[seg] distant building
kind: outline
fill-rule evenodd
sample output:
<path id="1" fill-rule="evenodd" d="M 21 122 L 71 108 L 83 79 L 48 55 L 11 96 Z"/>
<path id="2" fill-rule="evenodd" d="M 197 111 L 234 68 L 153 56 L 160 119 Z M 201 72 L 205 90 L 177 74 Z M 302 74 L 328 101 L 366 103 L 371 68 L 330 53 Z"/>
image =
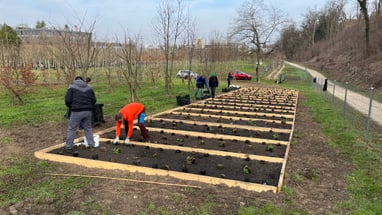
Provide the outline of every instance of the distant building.
<path id="1" fill-rule="evenodd" d="M 21 24 L 16 26 L 15 30 L 19 36 L 23 41 L 23 42 L 30 43 L 35 43 L 40 44 L 45 43 L 49 41 L 60 36 L 65 36 L 76 37 L 82 40 L 86 38 L 87 40 L 91 40 L 92 34 L 93 33 L 86 32 L 82 32 L 78 31 L 78 27 L 74 26 L 73 30 L 66 29 L 46 28 L 32 28 L 27 25 L 23 24 Z"/>
<path id="2" fill-rule="evenodd" d="M 205 39 L 195 39 L 194 42 L 194 48 L 199 49 L 203 49 L 207 46 L 206 45 Z"/>

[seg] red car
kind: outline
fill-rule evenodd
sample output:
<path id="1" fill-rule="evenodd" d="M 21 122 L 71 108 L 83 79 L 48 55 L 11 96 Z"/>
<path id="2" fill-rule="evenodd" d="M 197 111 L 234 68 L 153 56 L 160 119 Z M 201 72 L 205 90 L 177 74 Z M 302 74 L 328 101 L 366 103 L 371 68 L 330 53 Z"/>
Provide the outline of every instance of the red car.
<path id="1" fill-rule="evenodd" d="M 232 77 L 237 80 L 251 80 L 252 78 L 253 77 L 249 74 L 245 73 L 241 71 L 234 71 L 236 72 L 231 72 Z"/>

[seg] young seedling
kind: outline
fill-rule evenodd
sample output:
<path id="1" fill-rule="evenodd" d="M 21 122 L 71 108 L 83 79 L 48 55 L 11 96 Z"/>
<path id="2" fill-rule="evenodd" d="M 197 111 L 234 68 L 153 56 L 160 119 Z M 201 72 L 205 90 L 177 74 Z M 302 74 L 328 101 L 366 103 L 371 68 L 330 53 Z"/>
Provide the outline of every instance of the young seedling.
<path id="1" fill-rule="evenodd" d="M 281 117 L 281 124 L 286 124 L 286 117 Z"/>
<path id="2" fill-rule="evenodd" d="M 190 165 L 195 163 L 195 158 L 192 156 L 187 156 L 185 160 L 187 165 Z"/>
<path id="3" fill-rule="evenodd" d="M 274 133 L 272 136 L 274 140 L 278 140 L 279 138 L 279 134 L 278 133 Z"/>
<path id="4" fill-rule="evenodd" d="M 267 149 L 266 150 L 270 152 L 272 152 L 274 147 L 272 144 L 268 144 L 270 145 L 267 145 Z"/>
<path id="5" fill-rule="evenodd" d="M 219 147 L 224 148 L 225 146 L 225 142 L 224 141 L 220 141 L 218 145 Z"/>
<path id="6" fill-rule="evenodd" d="M 251 171 L 249 167 L 247 166 L 249 165 L 245 165 L 243 168 L 243 173 L 246 175 L 251 173 Z"/>
<path id="7" fill-rule="evenodd" d="M 120 149 L 115 147 L 115 148 L 112 149 L 113 154 L 119 154 L 121 152 Z"/>

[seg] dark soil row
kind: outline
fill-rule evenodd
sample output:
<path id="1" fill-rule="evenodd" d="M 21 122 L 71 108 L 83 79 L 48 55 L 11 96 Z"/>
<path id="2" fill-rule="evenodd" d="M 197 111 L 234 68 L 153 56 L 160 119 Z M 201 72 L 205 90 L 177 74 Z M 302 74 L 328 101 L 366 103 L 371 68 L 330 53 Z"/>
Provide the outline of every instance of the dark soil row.
<path id="1" fill-rule="evenodd" d="M 292 107 L 274 106 L 268 105 L 270 106 L 260 106 L 245 104 L 240 104 L 234 103 L 236 104 L 228 103 L 222 103 L 214 102 L 213 99 L 202 104 L 192 104 L 187 106 L 187 107 L 194 108 L 202 108 L 218 110 L 240 111 L 253 112 L 272 112 L 287 113 L 287 111 L 292 111 L 295 109 Z"/>
<path id="2" fill-rule="evenodd" d="M 278 99 L 278 100 L 271 98 L 255 98 L 252 96 L 229 96 L 222 100 L 228 103 L 231 102 L 233 102 L 239 104 L 245 104 L 264 105 L 273 105 L 289 107 L 294 107 L 295 102 L 294 99 Z"/>
<path id="3" fill-rule="evenodd" d="M 147 121 L 146 124 L 150 131 L 150 127 L 168 129 L 178 130 L 182 130 L 206 133 L 215 134 L 227 135 L 245 137 L 257 138 L 266 139 L 286 141 L 290 140 L 289 139 L 290 133 L 280 133 L 272 132 L 272 129 L 268 129 L 270 130 L 265 132 L 260 131 L 256 131 L 248 129 L 236 128 L 224 127 L 223 125 L 217 126 L 212 126 L 207 124 L 201 125 L 196 123 L 192 124 L 184 123 L 180 120 L 173 120 L 172 122 L 164 121 L 154 118 Z"/>
<path id="4" fill-rule="evenodd" d="M 154 143 L 178 146 L 211 150 L 215 150 L 238 153 L 253 155 L 257 155 L 275 157 L 283 158 L 285 156 L 286 146 L 279 144 L 274 145 L 259 143 L 252 142 L 249 140 L 245 141 L 229 139 L 229 140 L 222 139 L 216 138 L 207 138 L 202 135 L 200 136 L 194 136 L 171 133 L 149 131 L 151 139 L 150 143 Z M 133 140 L 140 142 L 145 142 L 139 131 L 135 129 L 133 132 Z M 109 132 L 101 135 L 101 139 L 102 138 L 114 139 L 115 133 L 113 132 Z M 125 138 L 124 134 L 121 139 Z"/>
<path id="5" fill-rule="evenodd" d="M 219 110 L 221 111 L 213 111 L 209 109 L 201 110 L 192 109 L 186 108 L 181 109 L 181 110 L 183 114 L 189 113 L 200 114 L 214 115 L 228 117 L 234 117 L 243 118 L 243 120 L 245 120 L 249 121 L 252 119 L 259 119 L 272 120 L 275 122 L 281 123 L 284 121 L 288 121 L 293 120 L 290 118 L 283 118 L 279 116 L 275 116 L 278 114 L 270 115 L 270 116 L 263 113 L 257 113 L 249 114 L 237 112 L 233 113 L 234 112 L 225 111 Z M 157 116 L 158 118 L 162 116 Z"/>
<path id="6" fill-rule="evenodd" d="M 99 147 L 94 150 L 90 150 L 80 147 L 78 149 L 78 157 L 106 161 L 158 169 L 162 169 L 181 172 L 235 180 L 277 186 L 282 165 L 281 163 L 274 163 L 255 160 L 237 158 L 228 156 L 220 156 L 191 152 L 186 152 L 179 150 L 167 150 L 151 147 L 152 144 L 147 143 L 147 146 L 139 146 L 132 144 L 128 146 L 120 145 L 114 145 L 108 142 L 101 142 Z M 60 153 L 59 149 L 50 152 L 53 153 Z"/>
<path id="7" fill-rule="evenodd" d="M 194 116 L 186 113 L 178 112 L 173 112 L 171 113 L 166 113 L 158 115 L 157 118 L 173 119 L 180 120 L 186 120 L 200 122 L 204 122 L 208 123 L 209 122 L 227 124 L 237 125 L 241 125 L 261 127 L 277 128 L 290 129 L 292 128 L 292 124 L 281 123 L 281 119 L 277 120 L 278 119 L 273 119 L 272 122 L 269 122 L 261 119 L 257 120 L 244 119 L 240 120 L 235 120 L 231 118 L 221 117 L 210 117 Z"/>

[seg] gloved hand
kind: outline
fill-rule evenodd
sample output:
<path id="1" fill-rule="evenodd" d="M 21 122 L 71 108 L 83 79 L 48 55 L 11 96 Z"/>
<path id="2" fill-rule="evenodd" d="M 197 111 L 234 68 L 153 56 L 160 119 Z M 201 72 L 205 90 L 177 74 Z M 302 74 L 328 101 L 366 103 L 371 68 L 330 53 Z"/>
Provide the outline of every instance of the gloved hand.
<path id="1" fill-rule="evenodd" d="M 129 145 L 130 141 L 129 138 L 126 138 L 124 142 L 124 145 Z"/>
<path id="2" fill-rule="evenodd" d="M 119 143 L 119 137 L 117 137 L 113 140 L 113 144 L 116 145 Z"/>

